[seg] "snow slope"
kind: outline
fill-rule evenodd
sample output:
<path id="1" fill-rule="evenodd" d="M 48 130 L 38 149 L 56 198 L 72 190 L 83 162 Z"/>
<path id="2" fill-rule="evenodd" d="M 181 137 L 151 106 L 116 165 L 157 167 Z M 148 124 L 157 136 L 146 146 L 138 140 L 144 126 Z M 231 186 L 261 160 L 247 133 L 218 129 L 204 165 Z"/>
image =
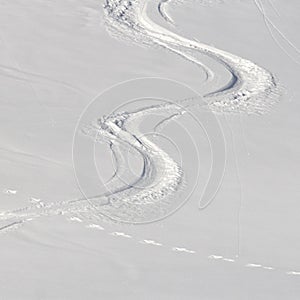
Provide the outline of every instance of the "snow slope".
<path id="1" fill-rule="evenodd" d="M 1 214 L 1 267 L 0 294 L 4 299 L 119 299 L 170 299 L 299 299 L 299 256 L 298 186 L 299 138 L 298 103 L 299 89 L 297 79 L 299 72 L 297 44 L 297 2 L 263 1 L 239 1 L 143 2 L 129 19 L 135 25 L 128 30 L 120 17 L 104 15 L 102 4 L 97 1 L 31 1 L 27 3 L 16 1 L 0 1 L 1 85 Z M 102 129 L 131 145 L 148 161 L 150 167 L 144 175 L 139 191 L 130 190 L 129 195 L 139 195 L 152 188 L 161 192 L 166 177 L 169 186 L 181 176 L 181 168 L 185 177 L 182 188 L 190 192 L 198 171 L 198 184 L 188 202 L 174 214 L 158 222 L 135 226 L 112 221 L 103 215 L 132 221 L 132 212 L 127 205 L 120 216 L 120 207 L 101 208 L 95 201 L 85 202 L 73 170 L 72 151 L 74 130 L 93 117 L 100 118 L 128 100 L 132 100 L 132 95 L 173 98 L 174 103 L 150 107 L 150 112 L 165 119 L 175 114 L 183 115 L 181 126 L 177 117 L 159 127 L 160 137 L 143 137 L 140 145 L 127 134 L 127 130 L 136 137 L 154 120 L 141 121 L 149 112 L 141 108 L 129 117 L 124 133 L 114 126 L 124 129 L 124 115 L 113 115 L 100 124 Z M 150 95 L 143 94 L 144 87 L 134 81 L 125 87 L 121 98 L 118 89 L 102 93 L 110 86 L 137 77 L 151 77 L 170 78 L 193 88 L 163 89 L 167 81 L 157 79 L 155 92 Z M 199 211 L 198 204 L 207 187 L 207 179 L 212 167 L 216 167 L 216 182 L 220 182 L 224 162 L 226 167 L 222 183 L 209 207 Z M 89 149 L 80 148 L 80 159 L 88 158 L 79 169 L 85 184 L 98 181 L 88 166 Z M 99 169 L 110 178 L 112 166 L 109 149 L 100 147 Z M 154 214 L 140 213 L 133 220 L 144 221 L 168 214 L 172 205 L 165 211 L 154 196 Z M 194 101 L 176 102 L 181 94 L 197 97 L 218 113 L 217 118 L 209 111 L 200 109 Z M 168 196 L 167 206 L 175 202 L 177 207 L 186 196 L 173 189 Z M 125 165 L 138 170 L 144 165 L 134 151 Z M 192 112 L 201 120 L 205 130 L 199 130 L 184 111 Z M 89 145 L 92 138 L 77 130 L 76 134 Z M 80 123 L 82 112 L 90 107 L 91 114 Z M 136 174 L 125 174 L 121 179 L 135 179 Z M 170 141 L 162 136 L 169 137 L 179 148 L 178 154 Z M 282 86 L 286 89 L 278 104 L 278 90 L 283 93 Z M 97 194 L 98 190 L 88 190 L 90 197 Z M 253 112 L 266 112 L 264 115 L 247 115 Z M 197 146 L 186 138 L 188 132 Z M 129 148 L 119 146 L 121 153 Z M 128 191 L 118 199 L 126 199 Z M 120 189 L 118 180 L 113 188 Z M 251 105 L 244 105 L 245 97 Z M 214 108 L 221 102 L 221 110 Z"/>

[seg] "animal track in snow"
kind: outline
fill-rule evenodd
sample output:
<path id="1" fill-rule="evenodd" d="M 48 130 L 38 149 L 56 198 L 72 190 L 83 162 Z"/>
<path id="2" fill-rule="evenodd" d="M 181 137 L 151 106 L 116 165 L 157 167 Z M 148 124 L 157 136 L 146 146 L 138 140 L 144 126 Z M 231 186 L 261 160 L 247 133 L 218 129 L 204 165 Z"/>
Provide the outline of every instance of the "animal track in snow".
<path id="1" fill-rule="evenodd" d="M 9 195 L 13 195 L 17 194 L 17 190 L 9 189 L 5 189 L 4 188 L 3 193 Z"/>
<path id="2" fill-rule="evenodd" d="M 223 256 L 217 255 L 211 255 L 207 258 L 217 260 L 223 259 Z"/>
<path id="3" fill-rule="evenodd" d="M 81 223 L 84 222 L 79 218 L 74 216 L 67 219 L 70 221 L 73 221 Z"/>
<path id="4" fill-rule="evenodd" d="M 221 260 L 228 262 L 235 262 L 235 260 L 231 258 L 224 258 Z"/>
<path id="5" fill-rule="evenodd" d="M 141 241 L 140 242 L 140 243 L 145 244 L 157 246 L 162 246 L 162 244 L 154 241 L 152 240 L 143 240 Z"/>
<path id="6" fill-rule="evenodd" d="M 113 232 L 110 234 L 117 237 L 132 238 L 132 236 L 124 233 L 122 232 Z"/>
<path id="7" fill-rule="evenodd" d="M 90 224 L 85 226 L 88 228 L 90 228 L 100 230 L 105 230 L 102 226 L 95 224 Z"/>
<path id="8" fill-rule="evenodd" d="M 187 248 L 177 247 L 173 247 L 172 250 L 178 252 L 183 252 L 191 254 L 195 254 L 196 252 L 197 251 L 186 249 Z"/>
<path id="9" fill-rule="evenodd" d="M 249 263 L 245 265 L 245 267 L 252 268 L 262 268 L 263 266 L 261 264 Z"/>
<path id="10" fill-rule="evenodd" d="M 300 275 L 300 272 L 294 271 L 289 271 L 285 273 L 288 275 Z"/>
<path id="11" fill-rule="evenodd" d="M 41 208 L 45 207 L 45 206 L 44 202 L 40 199 L 39 198 L 31 197 L 30 199 L 30 203 L 34 204 L 37 208 Z"/>

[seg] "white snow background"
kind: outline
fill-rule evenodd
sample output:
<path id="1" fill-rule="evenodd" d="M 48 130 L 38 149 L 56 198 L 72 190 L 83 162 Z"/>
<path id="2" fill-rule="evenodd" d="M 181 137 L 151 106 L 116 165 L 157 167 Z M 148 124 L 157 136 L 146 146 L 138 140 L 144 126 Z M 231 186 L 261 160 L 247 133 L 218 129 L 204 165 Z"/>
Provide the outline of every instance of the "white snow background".
<path id="1" fill-rule="evenodd" d="M 199 193 L 194 193 L 187 203 L 173 215 L 159 222 L 136 226 L 116 223 L 83 214 L 73 214 L 67 210 L 58 215 L 49 215 L 7 228 L 7 222 L 0 223 L 0 299 L 281 299 L 300 299 L 299 183 L 300 109 L 300 91 L 299 78 L 300 58 L 299 21 L 300 3 L 295 0 L 262 0 L 257 2 L 249 0 L 199 1 L 169 2 L 167 10 L 180 34 L 249 59 L 275 74 L 285 91 L 280 101 L 266 115 L 218 115 L 227 145 L 227 163 L 223 183 L 213 203 L 203 211 L 198 210 Z M 229 75 L 215 62 L 203 56 L 203 62 L 213 69 L 216 78 L 212 84 L 202 85 L 206 75 L 200 68 L 173 54 L 158 47 L 146 47 L 113 38 L 105 29 L 102 2 L 94 0 L 0 0 L 0 187 L 1 193 L 0 214 L 33 205 L 38 209 L 53 202 L 61 202 L 82 197 L 74 172 L 72 158 L 72 144 L 75 127 L 82 112 L 94 97 L 106 89 L 123 81 L 141 77 L 155 77 L 168 78 L 186 84 L 201 93 L 225 85 Z M 210 157 L 205 147 L 200 149 L 202 179 L 208 174 Z M 152 16 L 161 25 L 165 21 L 157 15 Z M 263 4 L 265 16 L 260 11 L 259 3 Z"/>

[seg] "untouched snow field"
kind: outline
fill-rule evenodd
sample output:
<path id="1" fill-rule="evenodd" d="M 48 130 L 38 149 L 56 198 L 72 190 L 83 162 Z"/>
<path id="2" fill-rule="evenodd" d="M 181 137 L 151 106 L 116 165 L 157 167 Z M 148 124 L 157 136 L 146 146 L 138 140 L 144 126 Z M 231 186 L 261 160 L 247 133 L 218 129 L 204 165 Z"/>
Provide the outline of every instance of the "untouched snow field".
<path id="1" fill-rule="evenodd" d="M 190 1 L 168 0 L 163 1 L 29 0 L 0 0 L 0 113 L 1 117 L 0 172 L 0 299 L 300 299 L 299 183 L 300 107 L 299 101 L 300 43 L 298 32 L 300 5 L 297 0 L 198 0 Z"/>

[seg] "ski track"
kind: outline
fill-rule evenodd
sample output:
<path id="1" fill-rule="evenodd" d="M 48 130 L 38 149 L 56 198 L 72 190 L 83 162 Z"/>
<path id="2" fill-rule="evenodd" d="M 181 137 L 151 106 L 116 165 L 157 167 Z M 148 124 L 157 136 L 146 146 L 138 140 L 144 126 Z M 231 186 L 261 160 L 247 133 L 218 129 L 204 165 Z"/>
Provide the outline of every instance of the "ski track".
<path id="1" fill-rule="evenodd" d="M 120 38 L 126 38 L 142 45 L 157 45 L 176 54 L 197 65 L 206 72 L 207 79 L 213 79 L 212 71 L 201 63 L 197 57 L 193 57 L 193 50 L 211 57 L 225 67 L 231 73 L 231 79 L 224 87 L 203 96 L 208 108 L 215 112 L 226 113 L 262 114 L 268 111 L 271 106 L 278 101 L 280 89 L 275 77 L 271 73 L 250 61 L 196 41 L 187 39 L 153 22 L 147 14 L 148 10 L 154 7 L 162 18 L 167 19 L 161 10 L 170 1 L 140 1 L 106 0 L 104 7 L 107 28 L 114 35 Z M 168 213 L 177 210 L 170 202 L 170 196 L 174 196 L 182 186 L 184 170 L 165 152 L 145 137 L 138 139 L 141 134 L 139 130 L 139 125 L 142 119 L 152 114 L 165 114 L 165 120 L 169 120 L 174 115 L 183 114 L 185 105 L 196 107 L 202 106 L 196 98 L 179 100 L 178 104 L 170 104 L 147 107 L 134 112 L 117 113 L 101 118 L 89 133 L 92 137 L 101 138 L 120 150 L 125 145 L 138 153 L 144 161 L 144 170 L 138 179 L 131 184 L 123 185 L 115 181 L 117 189 L 113 184 L 102 203 L 101 211 L 107 216 L 118 221 L 132 223 L 144 223 L 159 220 L 165 217 Z M 136 186 L 144 188 L 137 191 Z"/>
<path id="2" fill-rule="evenodd" d="M 134 112 L 119 113 L 100 118 L 87 134 L 95 138 L 100 138 L 109 144 L 118 163 L 116 172 L 108 183 L 110 190 L 102 196 L 95 197 L 88 202 L 83 199 L 70 200 L 58 203 L 45 204 L 41 199 L 33 197 L 30 200 L 31 205 L 14 211 L 0 213 L 0 222 L 8 222 L 0 228 L 0 232 L 6 232 L 11 229 L 42 216 L 51 215 L 66 215 L 69 221 L 83 223 L 88 230 L 96 230 L 107 233 L 115 238 L 127 238 L 137 243 L 153 247 L 160 247 L 179 254 L 196 255 L 201 251 L 180 245 L 166 246 L 162 242 L 149 239 L 140 240 L 123 232 L 110 232 L 100 225 L 92 223 L 86 223 L 83 216 L 87 214 L 89 220 L 93 217 L 103 220 L 106 216 L 110 219 L 121 222 L 130 223 L 143 223 L 149 216 L 153 219 L 160 219 L 171 207 L 170 196 L 176 194 L 183 182 L 183 171 L 177 163 L 164 151 L 155 144 L 145 137 L 139 138 L 139 124 L 144 117 L 153 114 L 162 114 L 165 118 L 165 122 L 183 113 L 186 100 L 180 100 L 179 105 L 173 104 L 166 104 L 144 108 Z M 166 22 L 173 24 L 173 20 L 166 12 L 166 7 L 168 0 L 151 2 L 147 1 L 106 0 L 104 7 L 107 28 L 115 36 L 119 38 L 126 38 L 139 44 L 148 45 L 157 45 L 181 56 L 185 59 L 197 65 L 206 72 L 207 81 L 214 78 L 213 72 L 192 55 L 193 51 L 199 52 L 212 58 L 224 66 L 232 74 L 232 80 L 221 89 L 204 95 L 207 105 L 214 113 L 231 113 L 262 114 L 268 112 L 271 106 L 278 101 L 281 89 L 274 75 L 252 62 L 229 53 L 204 44 L 194 40 L 190 40 L 166 29 L 153 22 L 147 14 L 148 5 L 156 5 L 159 13 Z M 116 174 L 125 170 L 122 155 L 122 147 L 130 148 L 143 157 L 144 165 L 142 175 L 131 184 L 121 186 Z M 213 254 L 207 257 L 211 262 L 239 263 L 240 259 Z M 273 271 L 280 270 L 275 267 L 251 262 L 247 262 L 244 267 Z M 16 194 L 17 190 L 5 189 L 4 193 L 11 196 Z M 286 275 L 299 275 L 299 271 L 287 270 Z M 192 103 L 197 107 L 197 98 Z M 163 124 L 161 121 L 157 128 Z M 192 105 L 190 100 L 187 105 Z"/>
<path id="3" fill-rule="evenodd" d="M 200 106 L 196 99 L 184 99 L 175 104 L 171 103 L 143 108 L 134 112 L 117 113 L 100 118 L 96 123 L 89 128 L 86 134 L 98 140 L 100 138 L 109 144 L 117 164 L 116 172 L 107 184 L 108 192 L 91 199 L 92 204 L 105 216 L 119 222 L 136 223 L 143 223 L 160 220 L 177 209 L 170 199 L 170 196 L 174 196 L 182 187 L 184 180 L 183 174 L 184 170 L 164 151 L 146 137 L 136 138 L 141 135 L 139 125 L 143 118 L 152 114 L 159 114 L 165 117 L 157 126 L 172 119 L 173 115 L 179 116 L 184 113 L 184 106 Z M 266 112 L 269 107 L 277 101 L 279 88 L 273 75 L 250 61 L 193 40 L 189 40 L 152 22 L 147 13 L 148 1 L 106 0 L 104 7 L 107 28 L 125 36 L 141 44 L 158 45 L 181 56 L 187 60 L 196 64 L 206 72 L 208 80 L 213 78 L 212 71 L 203 65 L 197 58 L 192 56 L 190 51 L 196 51 L 208 55 L 223 65 L 232 75 L 230 82 L 220 89 L 204 96 L 209 108 L 216 112 L 257 114 Z M 144 164 L 142 172 L 138 178 L 132 178 L 125 184 L 120 180 L 121 174 L 127 176 L 127 165 L 121 151 L 130 148 L 143 158 Z M 161 5 L 170 2 L 164 0 L 156 3 L 159 14 L 161 14 Z M 83 201 L 66 201 L 62 206 L 74 203 L 78 204 Z M 53 204 L 51 208 L 59 206 L 61 204 Z"/>
<path id="4" fill-rule="evenodd" d="M 300 63 L 299 59 L 296 57 L 300 55 L 300 51 L 292 41 L 278 28 L 268 16 L 265 10 L 263 3 L 258 0 L 254 0 L 254 2 L 257 8 L 261 14 L 262 14 L 265 25 L 270 35 L 274 41 L 283 52 L 293 61 L 297 64 L 299 65 Z M 273 30 L 280 36 L 284 43 L 280 43 L 280 40 L 274 35 Z M 293 55 L 291 55 L 287 48 L 293 49 L 292 50 L 296 53 Z"/>

